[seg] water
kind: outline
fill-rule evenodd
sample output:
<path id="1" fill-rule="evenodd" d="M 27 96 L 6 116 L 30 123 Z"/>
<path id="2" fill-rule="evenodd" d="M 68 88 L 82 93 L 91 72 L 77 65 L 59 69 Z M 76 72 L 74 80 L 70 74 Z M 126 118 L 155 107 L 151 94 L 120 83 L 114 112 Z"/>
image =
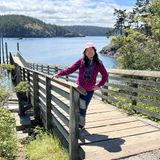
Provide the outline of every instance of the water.
<path id="1" fill-rule="evenodd" d="M 98 52 L 106 45 L 110 43 L 111 39 L 107 39 L 106 37 L 99 37 L 87 36 L 89 37 L 84 37 L 64 38 L 25 38 L 21 40 L 20 40 L 16 38 L 5 38 L 4 41 L 8 43 L 8 50 L 16 54 L 16 45 L 18 41 L 20 45 L 20 51 L 22 54 L 28 61 L 36 63 L 53 64 L 68 65 L 72 64 L 77 60 L 83 56 L 83 52 L 85 43 L 88 42 L 93 42 L 97 48 L 97 52 Z M 108 68 L 114 68 L 116 65 L 116 59 L 112 58 L 99 54 L 100 59 L 103 61 L 104 65 Z"/>

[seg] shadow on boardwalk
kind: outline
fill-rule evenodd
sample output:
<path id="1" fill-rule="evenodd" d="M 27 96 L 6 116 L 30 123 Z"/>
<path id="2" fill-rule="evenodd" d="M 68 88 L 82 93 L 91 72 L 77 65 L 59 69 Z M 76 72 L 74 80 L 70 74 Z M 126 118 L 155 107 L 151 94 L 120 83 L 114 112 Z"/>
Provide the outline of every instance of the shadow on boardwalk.
<path id="1" fill-rule="evenodd" d="M 101 147 L 109 152 L 120 152 L 122 150 L 121 145 L 124 144 L 125 140 L 121 138 L 108 138 L 108 136 L 101 134 L 90 134 L 87 130 L 83 130 L 85 131 L 81 131 L 85 134 L 85 143 L 84 143 L 80 145 L 94 146 Z"/>

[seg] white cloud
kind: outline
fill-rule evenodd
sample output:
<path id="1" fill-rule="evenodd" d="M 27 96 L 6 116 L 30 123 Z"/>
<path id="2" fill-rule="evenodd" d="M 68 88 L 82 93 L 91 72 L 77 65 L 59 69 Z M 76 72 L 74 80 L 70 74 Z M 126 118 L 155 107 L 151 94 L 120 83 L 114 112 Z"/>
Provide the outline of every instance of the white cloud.
<path id="1" fill-rule="evenodd" d="M 19 14 L 34 17 L 44 21 L 44 22 L 53 24 L 62 25 L 87 25 L 102 26 L 109 27 L 113 26 L 115 19 L 113 16 L 114 8 L 129 9 L 130 11 L 131 7 L 132 6 L 119 6 L 113 1 L 115 0 L 98 0 L 100 1 L 94 0 L 31 0 L 1 0 L 0 7 L 0 15 L 9 14 Z"/>

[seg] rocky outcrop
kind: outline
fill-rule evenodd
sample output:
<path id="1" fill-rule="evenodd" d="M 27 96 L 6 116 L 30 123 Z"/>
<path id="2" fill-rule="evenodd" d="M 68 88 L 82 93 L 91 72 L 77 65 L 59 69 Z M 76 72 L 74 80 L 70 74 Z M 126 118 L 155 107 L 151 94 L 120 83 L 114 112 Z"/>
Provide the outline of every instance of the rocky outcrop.
<path id="1" fill-rule="evenodd" d="M 120 54 L 121 53 L 117 50 L 121 47 L 120 46 L 119 44 L 110 44 L 108 45 L 103 48 L 102 49 L 100 52 L 102 54 L 104 54 L 108 56 L 115 57 L 119 56 Z"/>

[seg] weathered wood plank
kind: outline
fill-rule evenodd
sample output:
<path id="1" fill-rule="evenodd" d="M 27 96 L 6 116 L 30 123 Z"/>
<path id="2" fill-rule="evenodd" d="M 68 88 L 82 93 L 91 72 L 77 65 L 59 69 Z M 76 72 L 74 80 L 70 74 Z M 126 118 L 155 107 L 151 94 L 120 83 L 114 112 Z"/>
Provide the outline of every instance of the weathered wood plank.
<path id="1" fill-rule="evenodd" d="M 160 82 L 153 81 L 149 80 L 143 80 L 130 78 L 126 78 L 119 76 L 120 77 L 116 76 L 109 76 L 110 81 L 115 80 L 120 81 L 120 83 L 122 83 L 126 82 L 138 84 L 148 86 L 156 87 L 160 87 Z"/>
<path id="2" fill-rule="evenodd" d="M 53 85 L 51 85 L 51 89 L 54 90 L 54 91 L 67 99 L 69 99 L 69 92 L 65 91 L 64 90 Z"/>
<path id="3" fill-rule="evenodd" d="M 156 77 L 154 78 L 160 78 L 160 72 L 158 71 L 152 71 L 138 70 L 128 70 L 124 69 L 126 70 L 118 69 L 108 69 L 108 73 L 110 74 L 125 75 L 137 76 L 144 77 L 154 77 L 152 78 Z"/>
<path id="4" fill-rule="evenodd" d="M 160 95 L 160 93 L 155 91 L 146 90 L 144 89 L 140 89 L 132 87 L 127 86 L 125 85 L 109 83 L 108 86 L 110 86 L 120 88 L 120 89 L 129 91 L 139 93 L 146 95 L 152 96 L 156 96 L 159 97 Z M 102 89 L 102 91 L 107 93 L 108 90 L 106 89 Z"/>
<path id="5" fill-rule="evenodd" d="M 52 121 L 51 119 L 53 128 L 56 126 L 57 128 L 61 133 L 69 144 L 69 134 L 62 124 L 57 120 L 53 114 L 52 115 Z"/>
<path id="6" fill-rule="evenodd" d="M 52 110 L 57 116 L 58 117 L 62 120 L 60 121 L 64 121 L 63 122 L 67 127 L 69 127 L 69 119 L 59 111 L 56 107 L 52 105 L 51 110 L 52 108 Z"/>
<path id="7" fill-rule="evenodd" d="M 157 112 L 152 111 L 148 109 L 146 109 L 142 107 L 134 106 L 135 105 L 131 106 L 138 112 L 145 114 L 151 117 L 156 117 L 154 118 L 160 119 L 160 111 L 159 113 Z"/>
<path id="8" fill-rule="evenodd" d="M 62 108 L 65 112 L 69 114 L 69 106 L 67 105 L 63 102 L 53 95 L 52 94 L 51 98 L 56 104 Z"/>
<path id="9" fill-rule="evenodd" d="M 94 128 L 95 127 L 91 128 L 87 128 L 87 132 L 90 132 L 87 134 L 94 134 L 98 133 L 97 134 L 106 132 L 107 133 L 116 131 L 120 131 L 128 129 L 130 129 L 138 127 L 142 127 L 147 125 L 147 126 L 149 125 L 141 121 L 136 120 L 138 121 L 134 121 L 119 123 L 116 124 L 115 122 L 114 124 L 102 125 L 100 127 L 100 125 Z"/>
<path id="10" fill-rule="evenodd" d="M 132 117 L 126 116 L 128 117 L 118 117 L 110 119 L 104 119 L 97 121 L 88 122 L 86 123 L 86 127 L 87 129 L 92 128 L 100 127 L 110 125 L 114 125 L 132 122 L 136 122 L 137 120 L 135 117 L 131 116 Z"/>

